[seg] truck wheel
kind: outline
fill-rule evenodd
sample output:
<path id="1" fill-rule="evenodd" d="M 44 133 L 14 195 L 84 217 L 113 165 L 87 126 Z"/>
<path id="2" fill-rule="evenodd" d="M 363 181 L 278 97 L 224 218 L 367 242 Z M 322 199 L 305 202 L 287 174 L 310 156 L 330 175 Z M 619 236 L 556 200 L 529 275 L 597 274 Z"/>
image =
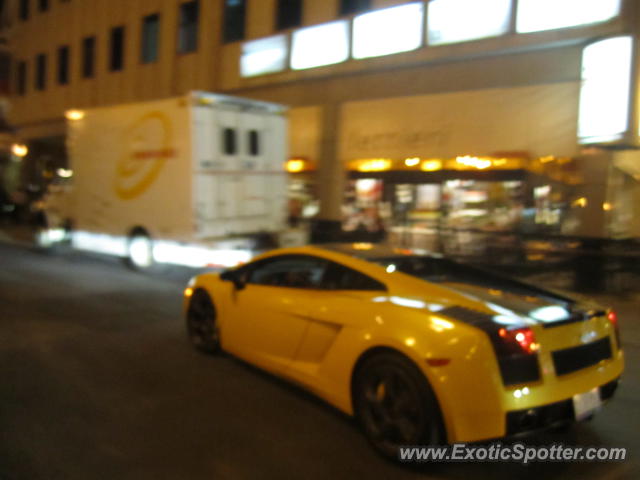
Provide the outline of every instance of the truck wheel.
<path id="1" fill-rule="evenodd" d="M 150 270 L 154 266 L 153 243 L 152 239 L 146 233 L 140 232 L 135 232 L 129 238 L 127 249 L 128 255 L 126 259 L 126 262 L 133 270 L 144 271 Z"/>
<path id="2" fill-rule="evenodd" d="M 37 226 L 34 234 L 33 239 L 36 249 L 47 252 L 51 251 L 52 247 L 52 243 L 49 237 L 48 233 L 48 229 L 45 227 Z"/>
<path id="3" fill-rule="evenodd" d="M 36 249 L 43 252 L 51 252 L 53 245 L 49 232 L 49 228 L 46 216 L 43 212 L 37 212 L 34 216 L 34 222 L 33 243 Z"/>

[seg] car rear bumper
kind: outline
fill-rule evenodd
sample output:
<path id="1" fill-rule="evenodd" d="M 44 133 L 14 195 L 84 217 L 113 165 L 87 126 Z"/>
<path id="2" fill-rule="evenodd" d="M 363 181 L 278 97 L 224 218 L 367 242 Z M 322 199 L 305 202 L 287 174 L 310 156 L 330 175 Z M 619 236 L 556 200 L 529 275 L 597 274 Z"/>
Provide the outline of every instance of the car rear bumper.
<path id="1" fill-rule="evenodd" d="M 602 400 L 609 399 L 614 391 L 612 385 L 621 377 L 624 367 L 624 356 L 622 350 L 616 349 L 611 359 L 601 361 L 597 364 L 562 376 L 556 375 L 549 358 L 543 359 L 541 366 L 542 378 L 535 382 L 505 387 L 500 378 L 495 378 L 492 382 L 476 383 L 474 387 L 478 395 L 465 395 L 459 394 L 454 398 L 458 401 L 442 402 L 449 443 L 478 442 L 515 435 L 530 433 L 539 429 L 546 429 L 558 424 L 574 421 L 573 396 L 599 388 Z M 456 392 L 464 392 L 463 387 L 469 388 L 469 384 L 461 382 Z M 520 418 L 525 412 L 532 412 L 527 419 Z M 449 382 L 449 390 L 455 382 Z"/>
<path id="2" fill-rule="evenodd" d="M 527 409 L 510 411 L 506 415 L 506 437 L 516 437 L 529 434 L 570 423 L 575 422 L 575 414 L 573 406 L 573 400 L 571 398 L 564 400 L 537 407 Z M 612 398 L 618 386 L 619 378 L 598 387 L 600 398 L 602 402 L 606 402 Z"/>

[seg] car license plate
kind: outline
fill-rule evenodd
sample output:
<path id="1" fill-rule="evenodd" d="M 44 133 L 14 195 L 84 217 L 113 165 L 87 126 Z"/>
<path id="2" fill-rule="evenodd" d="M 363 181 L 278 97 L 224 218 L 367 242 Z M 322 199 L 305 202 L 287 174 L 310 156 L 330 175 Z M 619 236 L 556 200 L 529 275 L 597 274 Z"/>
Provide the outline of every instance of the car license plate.
<path id="1" fill-rule="evenodd" d="M 587 392 L 573 396 L 573 402 L 575 417 L 575 419 L 579 421 L 584 419 L 590 415 L 601 406 L 601 401 L 598 387 Z"/>

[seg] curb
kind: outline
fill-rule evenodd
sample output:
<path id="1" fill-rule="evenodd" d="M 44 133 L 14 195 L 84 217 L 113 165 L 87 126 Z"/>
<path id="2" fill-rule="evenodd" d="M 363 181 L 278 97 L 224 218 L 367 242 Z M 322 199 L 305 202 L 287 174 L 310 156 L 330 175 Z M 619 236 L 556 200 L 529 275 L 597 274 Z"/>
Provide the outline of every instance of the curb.
<path id="1" fill-rule="evenodd" d="M 22 247 L 31 248 L 35 246 L 33 242 L 17 238 L 9 234 L 5 231 L 0 230 L 0 243 L 3 243 Z"/>

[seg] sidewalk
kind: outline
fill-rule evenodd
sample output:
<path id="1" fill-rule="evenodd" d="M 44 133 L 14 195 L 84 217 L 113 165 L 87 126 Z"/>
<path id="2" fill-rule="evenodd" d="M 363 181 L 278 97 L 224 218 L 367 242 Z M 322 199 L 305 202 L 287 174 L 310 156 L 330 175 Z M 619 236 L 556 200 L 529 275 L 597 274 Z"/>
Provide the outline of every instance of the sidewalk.
<path id="1" fill-rule="evenodd" d="M 0 224 L 0 242 L 9 243 L 30 247 L 34 245 L 35 228 L 31 226 L 7 224 Z"/>

